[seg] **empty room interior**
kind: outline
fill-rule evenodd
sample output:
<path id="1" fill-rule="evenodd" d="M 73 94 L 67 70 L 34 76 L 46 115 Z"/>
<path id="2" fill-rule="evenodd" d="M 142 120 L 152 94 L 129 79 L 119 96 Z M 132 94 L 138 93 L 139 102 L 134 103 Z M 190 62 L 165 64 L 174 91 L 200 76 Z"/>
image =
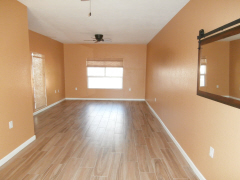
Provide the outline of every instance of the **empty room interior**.
<path id="1" fill-rule="evenodd" d="M 0 180 L 40 180 L 45 179 L 72 180 L 224 180 L 240 180 L 240 175 L 240 48 L 240 0 L 133 0 L 129 1 L 121 0 L 0 0 L 0 155 Z"/>

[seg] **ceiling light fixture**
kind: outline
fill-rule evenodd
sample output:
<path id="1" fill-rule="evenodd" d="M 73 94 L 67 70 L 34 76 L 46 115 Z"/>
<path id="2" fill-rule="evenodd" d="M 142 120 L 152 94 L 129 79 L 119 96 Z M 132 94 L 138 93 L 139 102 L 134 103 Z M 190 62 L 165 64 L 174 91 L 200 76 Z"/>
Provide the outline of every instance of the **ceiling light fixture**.
<path id="1" fill-rule="evenodd" d="M 83 1 L 89 1 L 90 5 L 90 11 L 88 15 L 90 18 L 91 16 L 91 0 L 80 0 Z"/>
<path id="2" fill-rule="evenodd" d="M 89 0 L 90 2 L 90 10 L 89 17 L 91 17 L 91 0 Z"/>

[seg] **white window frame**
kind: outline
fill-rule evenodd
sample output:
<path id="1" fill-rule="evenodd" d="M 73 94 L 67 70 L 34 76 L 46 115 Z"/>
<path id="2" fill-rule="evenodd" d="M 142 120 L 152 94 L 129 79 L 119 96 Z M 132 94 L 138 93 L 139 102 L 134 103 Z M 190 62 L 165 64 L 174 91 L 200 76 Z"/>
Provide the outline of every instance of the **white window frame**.
<path id="1" fill-rule="evenodd" d="M 199 86 L 202 87 L 206 87 L 207 81 L 206 83 L 207 77 L 206 79 L 207 75 L 207 64 L 205 63 L 201 64 L 200 63 L 200 68 L 201 70 L 201 66 L 205 66 L 206 68 L 206 69 L 205 73 L 201 73 L 200 69 L 199 72 L 200 70 L 199 74 L 200 73 L 199 79 L 200 77 L 199 82 Z M 201 80 L 200 82 L 201 76 L 205 77 L 204 78 L 204 85 L 201 85 Z"/>
<path id="2" fill-rule="evenodd" d="M 104 76 L 88 76 L 88 68 L 95 68 L 93 67 L 87 67 L 87 72 L 86 70 L 87 74 L 87 85 L 88 89 L 114 89 L 118 90 L 123 89 L 123 81 L 124 73 L 124 68 L 122 67 L 98 67 L 100 68 L 104 68 Z M 107 78 L 105 77 L 110 78 L 120 78 L 122 79 L 122 83 L 121 86 L 122 88 L 93 88 L 89 88 L 89 83 L 88 79 L 89 77 L 92 78 L 90 77 L 97 78 Z M 106 76 L 106 68 L 122 68 L 123 72 L 122 76 Z"/>

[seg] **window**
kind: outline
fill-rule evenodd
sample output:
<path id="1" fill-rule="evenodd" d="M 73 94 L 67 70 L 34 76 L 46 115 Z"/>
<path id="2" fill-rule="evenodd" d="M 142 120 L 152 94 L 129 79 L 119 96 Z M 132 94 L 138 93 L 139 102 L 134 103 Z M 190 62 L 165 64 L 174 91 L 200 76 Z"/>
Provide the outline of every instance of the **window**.
<path id="1" fill-rule="evenodd" d="M 118 59 L 116 60 L 100 59 L 102 60 L 87 60 L 87 68 L 88 88 L 91 89 L 122 89 L 123 87 L 123 61 Z"/>
<path id="2" fill-rule="evenodd" d="M 206 86 L 206 79 L 207 65 L 206 64 L 207 60 L 205 59 L 201 59 L 201 60 L 200 64 L 201 62 L 200 69 L 200 87 L 202 87 Z"/>

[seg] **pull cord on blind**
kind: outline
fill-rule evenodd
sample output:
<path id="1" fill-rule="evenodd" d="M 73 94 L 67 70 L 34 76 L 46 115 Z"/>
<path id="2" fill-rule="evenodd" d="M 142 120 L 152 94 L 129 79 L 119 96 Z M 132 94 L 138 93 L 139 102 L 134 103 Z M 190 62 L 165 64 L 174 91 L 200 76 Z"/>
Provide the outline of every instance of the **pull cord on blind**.
<path id="1" fill-rule="evenodd" d="M 86 66 L 89 67 L 123 67 L 123 59 L 121 58 L 88 58 L 86 62 Z"/>

